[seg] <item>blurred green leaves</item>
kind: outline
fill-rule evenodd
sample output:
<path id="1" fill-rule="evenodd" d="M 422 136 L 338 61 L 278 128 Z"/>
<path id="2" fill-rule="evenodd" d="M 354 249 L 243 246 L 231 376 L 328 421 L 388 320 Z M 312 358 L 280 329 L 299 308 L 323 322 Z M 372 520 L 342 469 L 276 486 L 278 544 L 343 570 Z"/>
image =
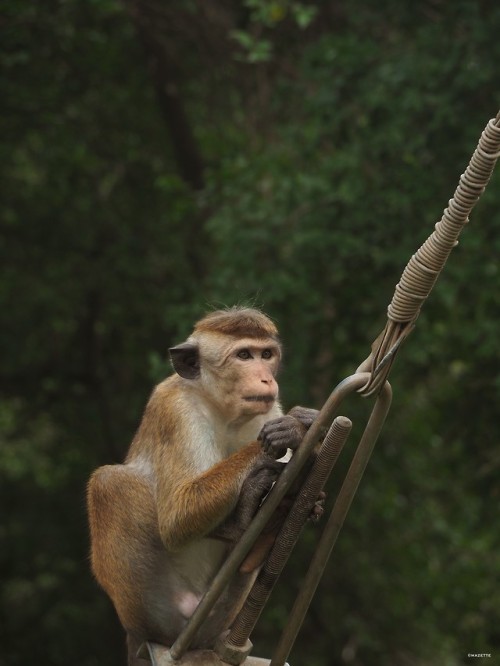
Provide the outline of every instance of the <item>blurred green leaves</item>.
<path id="1" fill-rule="evenodd" d="M 359 365 L 385 322 L 385 310 L 405 264 L 439 219 L 488 119 L 499 108 L 500 8 L 490 2 L 465 0 L 455 3 L 324 3 L 251 1 L 236 3 L 140 3 L 146 34 L 162 51 L 175 77 L 175 93 L 205 163 L 204 188 L 195 192 L 179 171 L 172 147 L 172 125 L 160 110 L 150 76 L 151 55 L 136 34 L 133 3 L 50 0 L 50 4 L 8 4 L 2 51 L 0 302 L 2 313 L 2 404 L 0 408 L 0 494 L 3 508 L 0 532 L 2 665 L 29 664 L 35 644 L 39 664 L 121 664 L 123 638 L 107 602 L 89 577 L 84 496 L 86 479 L 95 465 L 121 460 L 154 382 L 168 373 L 167 348 L 187 336 L 194 320 L 209 308 L 249 301 L 266 309 L 279 323 L 286 350 L 280 386 L 284 402 L 320 406 L 335 384 Z M 500 381 L 498 355 L 500 186 L 496 172 L 392 371 L 395 403 L 290 661 L 315 666 L 434 666 L 466 664 L 469 651 L 500 650 L 498 597 L 500 462 L 498 450 L 498 404 Z M 307 530 L 254 636 L 257 654 L 270 655 L 318 535 Z M 345 408 L 359 430 L 368 406 L 352 400 Z M 341 479 L 340 469 L 328 487 L 331 498 Z"/>
<path id="2" fill-rule="evenodd" d="M 318 12 L 318 8 L 313 5 L 289 0 L 282 0 L 269 2 L 265 0 L 245 0 L 241 3 L 248 13 L 248 25 L 245 30 L 241 29 L 231 31 L 230 36 L 237 42 L 242 52 L 235 57 L 240 60 L 249 64 L 255 64 L 268 62 L 272 60 L 274 55 L 274 48 L 272 39 L 264 37 L 265 31 L 277 28 L 281 22 L 288 18 L 300 29 L 304 30 L 311 24 Z"/>

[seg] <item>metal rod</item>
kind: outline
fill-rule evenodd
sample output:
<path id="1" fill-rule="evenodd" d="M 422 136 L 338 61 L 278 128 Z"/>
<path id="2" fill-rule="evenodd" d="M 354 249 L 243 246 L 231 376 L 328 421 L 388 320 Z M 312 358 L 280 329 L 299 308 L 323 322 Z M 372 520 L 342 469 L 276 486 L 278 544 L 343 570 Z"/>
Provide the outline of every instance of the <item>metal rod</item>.
<path id="1" fill-rule="evenodd" d="M 389 410 L 392 398 L 392 389 L 387 381 L 378 397 L 355 453 L 352 462 L 312 559 L 309 569 L 303 581 L 302 585 L 273 656 L 270 666 L 283 666 L 292 648 L 303 621 L 343 524 L 368 462 Z"/>
<path id="2" fill-rule="evenodd" d="M 292 551 L 309 516 L 312 508 L 327 480 L 343 448 L 351 429 L 352 422 L 344 416 L 337 416 L 323 442 L 312 467 L 297 496 L 279 533 L 270 553 L 253 586 L 242 608 L 237 616 L 225 641 L 228 645 L 242 647 L 246 644 L 275 585 Z"/>
<path id="3" fill-rule="evenodd" d="M 271 492 L 259 511 L 214 578 L 210 587 L 202 599 L 186 626 L 171 647 L 170 654 L 174 660 L 178 660 L 188 650 L 195 635 L 207 617 L 223 591 L 249 551 L 262 530 L 283 498 L 321 437 L 325 428 L 329 427 L 335 415 L 336 410 L 346 395 L 358 390 L 367 383 L 370 373 L 357 373 L 343 380 L 332 392 L 295 453 L 281 474 Z"/>

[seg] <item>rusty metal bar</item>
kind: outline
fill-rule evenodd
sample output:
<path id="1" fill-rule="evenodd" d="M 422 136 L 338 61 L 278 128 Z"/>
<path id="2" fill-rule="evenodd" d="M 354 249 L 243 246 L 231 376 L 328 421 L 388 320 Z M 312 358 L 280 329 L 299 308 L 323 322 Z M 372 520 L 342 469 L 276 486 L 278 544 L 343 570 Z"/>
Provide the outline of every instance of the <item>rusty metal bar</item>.
<path id="1" fill-rule="evenodd" d="M 271 661 L 271 666 L 284 666 L 301 626 L 345 519 L 389 410 L 392 398 L 392 389 L 387 381 L 377 399 L 346 476 L 320 540 L 314 554 L 308 571 L 303 581 L 299 592 Z"/>
<path id="2" fill-rule="evenodd" d="M 321 446 L 313 465 L 288 514 L 269 555 L 260 572 L 241 610 L 237 616 L 225 640 L 225 645 L 241 647 L 246 644 L 275 585 L 299 537 L 303 527 L 309 518 L 311 510 L 330 475 L 351 430 L 352 424 L 345 416 L 336 417 Z"/>

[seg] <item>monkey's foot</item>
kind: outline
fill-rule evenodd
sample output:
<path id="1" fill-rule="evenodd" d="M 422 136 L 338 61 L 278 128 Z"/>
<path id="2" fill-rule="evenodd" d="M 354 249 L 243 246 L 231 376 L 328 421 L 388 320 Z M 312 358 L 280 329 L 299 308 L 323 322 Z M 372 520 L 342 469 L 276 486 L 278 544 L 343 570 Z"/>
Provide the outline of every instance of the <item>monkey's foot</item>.
<path id="1" fill-rule="evenodd" d="M 228 662 L 224 661 L 212 650 L 196 650 L 188 652 L 178 660 L 175 660 L 171 657 L 169 648 L 159 644 L 151 642 L 145 642 L 139 650 L 138 656 L 151 662 L 152 666 L 228 666 Z M 249 656 L 242 662 L 241 666 L 269 666 L 271 660 Z"/>

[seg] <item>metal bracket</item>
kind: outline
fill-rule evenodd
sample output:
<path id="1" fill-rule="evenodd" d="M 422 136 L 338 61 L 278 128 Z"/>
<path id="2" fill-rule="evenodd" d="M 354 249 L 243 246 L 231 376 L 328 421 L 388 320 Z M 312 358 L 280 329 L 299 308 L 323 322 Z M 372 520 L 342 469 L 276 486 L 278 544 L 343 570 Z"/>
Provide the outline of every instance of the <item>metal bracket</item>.
<path id="1" fill-rule="evenodd" d="M 185 653 L 182 657 L 176 660 L 171 656 L 170 649 L 163 645 L 152 642 L 145 642 L 140 646 L 137 656 L 150 662 L 154 666 L 228 666 L 228 662 L 223 661 L 213 650 L 196 650 Z M 242 662 L 242 666 L 269 666 L 271 660 L 249 656 Z"/>

